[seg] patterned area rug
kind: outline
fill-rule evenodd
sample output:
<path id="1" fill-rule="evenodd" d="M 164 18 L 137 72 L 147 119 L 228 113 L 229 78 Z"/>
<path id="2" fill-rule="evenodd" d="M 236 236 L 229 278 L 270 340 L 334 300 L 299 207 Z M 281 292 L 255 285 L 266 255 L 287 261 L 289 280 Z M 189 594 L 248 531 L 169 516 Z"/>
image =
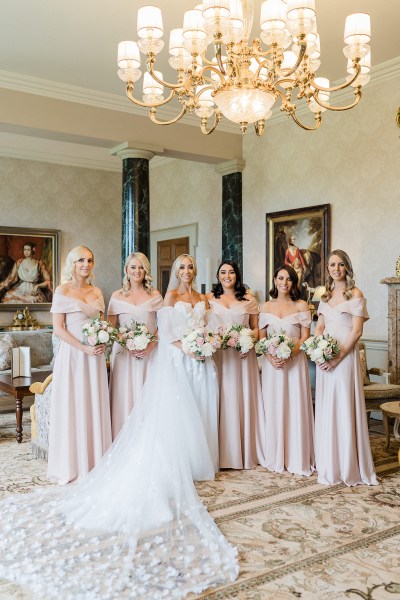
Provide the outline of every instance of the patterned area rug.
<path id="1" fill-rule="evenodd" d="M 382 484 L 374 487 L 362 486 L 348 489 L 345 485 L 323 486 L 316 483 L 316 476 L 305 478 L 289 475 L 275 475 L 260 467 L 251 471 L 223 471 L 215 481 L 197 485 L 199 494 L 219 526 L 230 542 L 238 547 L 241 571 L 238 580 L 231 585 L 209 591 L 197 597 L 209 600 L 235 599 L 242 600 L 336 599 L 393 600 L 400 599 L 400 472 L 397 460 L 398 442 L 392 438 L 391 447 L 387 453 L 384 448 L 384 436 L 371 433 L 371 443 L 377 472 Z M 28 493 L 38 487 L 49 485 L 46 479 L 46 463 L 33 457 L 30 452 L 28 417 L 24 415 L 24 443 L 16 444 L 14 435 L 15 417 L 10 415 L 0 415 L 0 499 L 15 493 Z M 0 580 L 0 600 L 25 600 L 30 597 L 17 586 Z"/>

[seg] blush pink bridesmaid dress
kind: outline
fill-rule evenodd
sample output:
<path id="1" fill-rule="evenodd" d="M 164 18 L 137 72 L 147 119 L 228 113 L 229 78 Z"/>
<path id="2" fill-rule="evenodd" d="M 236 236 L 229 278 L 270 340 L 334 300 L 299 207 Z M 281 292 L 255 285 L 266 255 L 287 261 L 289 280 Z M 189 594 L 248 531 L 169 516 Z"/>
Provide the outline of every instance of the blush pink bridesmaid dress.
<path id="1" fill-rule="evenodd" d="M 48 465 L 47 477 L 52 482 L 63 484 L 80 479 L 89 473 L 98 462 L 111 444 L 111 422 L 106 364 L 104 356 L 90 356 L 61 339 L 54 366 L 51 398 Z M 65 327 L 76 339 L 82 340 L 82 325 L 98 315 L 104 311 L 104 301 L 102 297 L 88 303 L 57 293 L 53 297 L 51 312 L 65 314 Z"/>
<path id="2" fill-rule="evenodd" d="M 262 454 L 262 442 L 265 436 L 264 429 L 265 418 L 263 408 L 259 369 L 254 348 L 249 351 L 247 358 L 241 359 L 238 352 L 232 348 L 217 351 L 214 356 L 219 378 L 220 405 L 219 424 L 219 450 L 220 468 L 245 469 L 254 468 L 260 461 L 259 455 Z M 209 312 L 208 323 L 211 328 L 215 328 L 220 325 L 235 324 L 249 325 L 250 314 L 258 314 L 258 306 L 255 299 L 248 300 L 238 301 L 230 308 L 225 307 L 214 300 L 209 300 L 211 309 Z"/>
<path id="3" fill-rule="evenodd" d="M 307 362 L 304 352 L 300 352 L 293 360 L 289 361 L 283 369 L 277 370 L 269 362 L 265 356 L 262 359 L 262 390 L 266 423 L 264 447 L 265 462 L 262 463 L 268 470 L 279 473 L 287 471 L 294 474 L 309 476 L 315 470 L 313 413 L 311 391 Z M 287 316 L 281 319 L 273 314 L 265 312 L 260 312 L 259 323 L 259 329 L 267 328 L 267 334 L 283 331 L 296 343 L 300 340 L 301 326 L 309 328 L 311 324 L 311 315 L 309 311 L 300 311 Z"/>
<path id="4" fill-rule="evenodd" d="M 112 436 L 114 440 L 122 428 L 139 397 L 148 371 L 149 364 L 154 352 L 142 359 L 135 359 L 117 343 L 114 343 L 111 356 L 110 379 L 110 391 Z M 108 309 L 108 315 L 118 315 L 117 326 L 123 326 L 129 324 L 134 320 L 145 324 L 151 333 L 155 333 L 157 328 L 156 321 L 156 312 L 164 305 L 161 294 L 150 298 L 139 305 L 134 305 L 121 298 L 111 297 Z"/>
<path id="5" fill-rule="evenodd" d="M 325 372 L 317 367 L 316 386 L 315 452 L 319 483 L 328 484 L 336 484 L 342 482 L 349 486 L 361 484 L 378 485 L 370 448 L 360 363 L 357 346 L 333 369 Z M 324 333 L 330 334 L 343 346 L 352 328 L 352 317 L 363 317 L 366 321 L 368 317 L 365 298 L 354 298 L 332 307 L 326 302 L 320 302 L 318 312 L 324 316 L 325 328 Z"/>

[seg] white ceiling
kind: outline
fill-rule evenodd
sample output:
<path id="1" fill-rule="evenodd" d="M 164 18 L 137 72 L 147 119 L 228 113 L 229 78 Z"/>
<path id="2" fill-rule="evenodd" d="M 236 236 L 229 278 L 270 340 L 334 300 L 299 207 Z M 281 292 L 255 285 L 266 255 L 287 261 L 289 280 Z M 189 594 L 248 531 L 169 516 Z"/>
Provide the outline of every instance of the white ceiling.
<path id="1" fill-rule="evenodd" d="M 124 87 L 116 75 L 116 54 L 118 41 L 126 39 L 136 39 L 136 16 L 138 7 L 152 3 L 160 7 L 163 13 L 166 47 L 163 52 L 168 58 L 168 32 L 172 27 L 182 27 L 182 16 L 184 11 L 194 6 L 195 2 L 187 0 L 2 0 L 0 16 L 0 69 L 62 83 L 75 85 L 99 91 L 124 95 Z M 321 37 L 321 53 L 322 65 L 318 73 L 334 81 L 345 75 L 346 61 L 342 52 L 345 15 L 354 12 L 370 12 L 372 25 L 372 64 L 378 64 L 400 55 L 399 29 L 400 21 L 400 0 L 316 0 L 318 30 Z M 259 16 L 261 0 L 255 0 L 255 14 L 253 34 L 259 35 Z M 173 80 L 173 73 L 164 62 L 164 75 Z"/>

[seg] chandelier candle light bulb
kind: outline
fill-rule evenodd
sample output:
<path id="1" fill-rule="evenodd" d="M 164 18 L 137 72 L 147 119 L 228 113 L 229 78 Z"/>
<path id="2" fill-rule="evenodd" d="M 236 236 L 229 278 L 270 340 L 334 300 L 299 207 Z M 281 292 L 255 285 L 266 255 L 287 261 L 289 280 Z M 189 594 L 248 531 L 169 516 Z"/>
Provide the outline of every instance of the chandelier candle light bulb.
<path id="1" fill-rule="evenodd" d="M 173 83 L 164 80 L 161 73 L 155 70 L 156 56 L 164 48 L 162 11 L 154 6 L 145 6 L 139 9 L 137 23 L 138 42 L 122 41 L 118 47 L 118 76 L 125 82 L 128 98 L 135 104 L 149 108 L 149 117 L 155 124 L 166 125 L 177 123 L 186 113 L 198 115 L 201 131 L 207 135 L 214 131 L 223 116 L 239 125 L 243 134 L 252 122 L 258 135 L 262 135 L 266 119 L 271 115 L 271 108 L 278 102 L 282 111 L 304 130 L 315 130 L 320 126 L 323 112 L 349 110 L 361 101 L 362 87 L 369 81 L 371 28 L 369 15 L 363 12 L 346 17 L 344 36 L 345 46 L 343 52 L 348 59 L 347 68 L 348 76 L 345 83 L 331 87 L 328 79 L 315 76 L 320 64 L 320 40 L 318 34 L 314 0 L 264 0 L 261 5 L 260 22 L 260 39 L 250 40 L 249 33 L 253 19 L 253 0 L 206 0 L 183 14 L 183 29 L 172 29 L 169 42 L 169 65 L 177 71 L 177 81 Z M 350 86 L 354 87 L 354 101 L 344 107 L 330 104 L 333 93 Z M 157 108 L 176 99 L 180 110 L 175 118 L 163 122 L 157 116 Z M 143 102 L 134 96 L 134 84 L 141 76 L 139 51 L 146 55 L 147 70 L 143 80 Z M 297 115 L 297 101 L 306 102 L 315 120 L 310 124 L 301 122 Z M 164 100 L 164 86 L 169 92 Z"/>

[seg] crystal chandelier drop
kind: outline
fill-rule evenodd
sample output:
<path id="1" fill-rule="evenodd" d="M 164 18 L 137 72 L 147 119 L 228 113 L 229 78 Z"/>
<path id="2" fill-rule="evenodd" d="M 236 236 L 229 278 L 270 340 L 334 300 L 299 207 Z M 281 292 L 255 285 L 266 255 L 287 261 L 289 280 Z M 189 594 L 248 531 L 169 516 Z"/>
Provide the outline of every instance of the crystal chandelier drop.
<path id="1" fill-rule="evenodd" d="M 200 117 L 201 131 L 207 135 L 215 130 L 223 115 L 240 126 L 244 134 L 249 123 L 254 123 L 256 135 L 263 135 L 266 120 L 271 116 L 271 109 L 276 101 L 280 101 L 280 109 L 304 129 L 313 130 L 319 128 L 324 110 L 342 111 L 353 108 L 361 99 L 361 88 L 370 80 L 370 16 L 364 13 L 350 15 L 346 18 L 344 36 L 344 54 L 348 60 L 347 66 L 348 78 L 343 84 L 331 87 L 328 79 L 315 76 L 320 64 L 320 41 L 316 26 L 315 0 L 266 0 L 261 4 L 260 25 L 260 39 L 249 40 L 254 15 L 253 0 L 204 0 L 202 4 L 184 13 L 183 28 L 171 30 L 169 44 L 169 64 L 177 72 L 175 84 L 165 81 L 161 72 L 155 69 L 156 57 L 164 48 L 161 10 L 153 5 L 139 8 L 137 23 L 138 42 L 124 41 L 118 45 L 118 75 L 126 84 L 127 97 L 135 104 L 149 109 L 149 117 L 155 124 L 164 125 L 176 123 L 187 113 Z M 331 93 L 350 87 L 354 88 L 354 102 L 345 106 L 334 106 L 329 103 Z M 164 121 L 157 118 L 157 109 L 171 102 L 176 97 L 181 107 L 175 118 Z M 140 79 L 140 51 L 147 56 L 147 70 L 143 78 L 143 99 L 139 100 L 133 96 L 135 82 Z M 301 122 L 296 113 L 296 100 L 304 99 L 314 116 L 311 126 Z M 164 98 L 164 89 L 169 91 Z"/>

